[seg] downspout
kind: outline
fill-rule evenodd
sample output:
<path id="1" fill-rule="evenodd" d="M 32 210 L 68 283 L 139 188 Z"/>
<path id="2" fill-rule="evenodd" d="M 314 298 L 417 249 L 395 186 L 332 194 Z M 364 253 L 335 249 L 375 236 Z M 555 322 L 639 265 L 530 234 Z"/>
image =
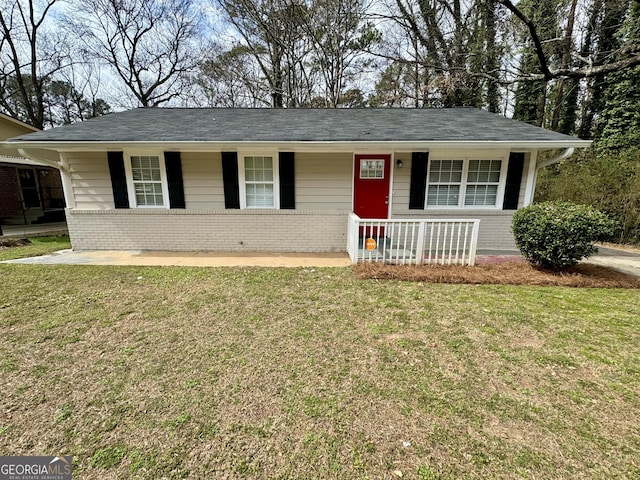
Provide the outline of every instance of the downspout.
<path id="1" fill-rule="evenodd" d="M 559 162 L 568 158 L 574 153 L 575 149 L 574 147 L 569 147 L 564 152 L 557 156 L 550 159 L 544 161 L 536 165 L 536 167 L 533 182 L 532 195 L 531 199 L 533 200 L 533 196 L 535 195 L 535 190 L 539 171 L 543 168 Z"/>

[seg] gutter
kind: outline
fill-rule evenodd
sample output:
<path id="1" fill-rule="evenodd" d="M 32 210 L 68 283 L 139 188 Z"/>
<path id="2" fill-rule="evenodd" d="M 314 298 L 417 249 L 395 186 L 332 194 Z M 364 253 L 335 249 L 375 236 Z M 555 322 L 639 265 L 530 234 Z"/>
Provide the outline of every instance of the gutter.
<path id="1" fill-rule="evenodd" d="M 574 146 L 566 149 L 563 153 L 557 156 L 540 163 L 536 168 L 536 177 L 539 170 L 543 168 L 559 162 L 568 158 L 574 153 L 575 149 Z"/>
<path id="2" fill-rule="evenodd" d="M 435 140 L 413 141 L 395 141 L 391 140 L 309 141 L 300 140 L 286 141 L 244 141 L 240 140 L 222 141 L 104 141 L 53 141 L 49 140 L 33 141 L 8 141 L 4 143 L 7 147 L 42 150 L 51 150 L 59 152 L 88 151 L 121 151 L 125 149 L 155 149 L 187 151 L 237 151 L 237 149 L 278 149 L 304 151 L 363 151 L 389 149 L 391 145 L 396 151 L 422 151 L 423 149 L 470 148 L 483 150 L 508 148 L 520 151 L 545 150 L 557 148 L 581 148 L 590 146 L 590 141 L 572 139 L 567 141 L 498 141 L 492 140 L 470 141 L 447 141 Z"/>
<path id="3" fill-rule="evenodd" d="M 574 153 L 575 149 L 574 147 L 568 147 L 564 152 L 557 156 L 550 159 L 544 161 L 536 165 L 535 173 L 533 178 L 532 201 L 534 196 L 537 182 L 538 174 L 541 169 L 546 167 L 560 162 L 570 157 Z"/>

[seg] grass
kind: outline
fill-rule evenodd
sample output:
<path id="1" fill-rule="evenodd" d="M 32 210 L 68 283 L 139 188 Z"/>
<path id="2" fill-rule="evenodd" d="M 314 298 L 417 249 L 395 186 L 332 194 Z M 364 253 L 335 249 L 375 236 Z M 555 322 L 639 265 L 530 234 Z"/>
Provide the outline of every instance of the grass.
<path id="1" fill-rule="evenodd" d="M 69 237 L 65 235 L 55 236 L 35 237 L 27 239 L 1 239 L 0 244 L 0 261 L 44 255 L 50 254 L 56 251 L 71 248 Z"/>
<path id="2" fill-rule="evenodd" d="M 0 291 L 0 449 L 5 455 L 72 454 L 77 478 L 268 478 L 413 479 L 506 478 L 638 478 L 640 474 L 640 297 L 635 290 L 485 285 L 456 285 L 358 279 L 350 269 L 238 269 L 0 265 L 3 287 Z"/>

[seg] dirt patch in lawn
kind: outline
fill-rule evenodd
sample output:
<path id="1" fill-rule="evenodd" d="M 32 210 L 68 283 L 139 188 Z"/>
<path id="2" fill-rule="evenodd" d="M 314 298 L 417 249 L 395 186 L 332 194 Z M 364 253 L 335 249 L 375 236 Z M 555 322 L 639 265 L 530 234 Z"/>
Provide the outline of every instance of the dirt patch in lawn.
<path id="1" fill-rule="evenodd" d="M 24 238 L 11 238 L 1 239 L 0 237 L 0 249 L 1 249 L 24 246 L 29 244 L 32 242 L 28 239 Z"/>
<path id="2" fill-rule="evenodd" d="M 537 268 L 527 263 L 519 262 L 509 262 L 498 264 L 488 264 L 472 266 L 457 266 L 427 265 L 419 266 L 378 264 L 370 263 L 359 264 L 353 267 L 356 274 L 360 279 L 384 279 L 438 283 L 461 284 L 490 284 L 573 287 L 588 288 L 640 288 L 640 278 L 614 270 L 608 267 L 586 264 L 581 264 L 566 270 L 559 272 Z"/>

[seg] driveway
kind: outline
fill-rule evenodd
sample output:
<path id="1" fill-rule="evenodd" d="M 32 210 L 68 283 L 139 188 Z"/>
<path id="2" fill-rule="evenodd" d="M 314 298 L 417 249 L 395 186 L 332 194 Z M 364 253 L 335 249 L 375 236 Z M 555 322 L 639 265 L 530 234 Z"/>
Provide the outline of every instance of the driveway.
<path id="1" fill-rule="evenodd" d="M 613 246 L 607 243 L 607 246 L 598 246 L 599 253 L 584 262 L 599 265 L 606 266 L 625 273 L 640 276 L 640 249 Z"/>

